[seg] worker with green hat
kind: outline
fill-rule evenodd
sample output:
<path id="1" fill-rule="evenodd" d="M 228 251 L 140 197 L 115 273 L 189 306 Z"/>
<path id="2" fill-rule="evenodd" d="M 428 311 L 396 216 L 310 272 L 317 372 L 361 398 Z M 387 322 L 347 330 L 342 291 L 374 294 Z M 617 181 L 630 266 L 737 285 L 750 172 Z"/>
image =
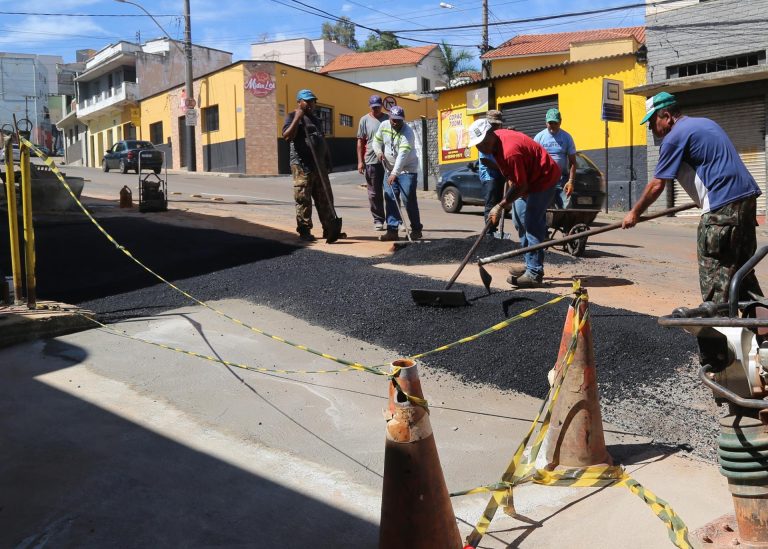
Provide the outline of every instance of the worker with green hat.
<path id="1" fill-rule="evenodd" d="M 566 205 L 573 190 L 573 184 L 576 174 L 576 149 L 574 141 L 571 135 L 561 128 L 562 116 L 558 108 L 552 108 L 547 111 L 545 116 L 546 128 L 541 131 L 534 137 L 534 141 L 542 145 L 561 169 L 561 178 L 556 185 L 555 189 L 554 206 L 561 209 Z"/>
<path id="2" fill-rule="evenodd" d="M 728 302 L 730 281 L 741 266 L 754 255 L 756 248 L 756 200 L 761 191 L 725 131 L 711 119 L 685 116 L 680 109 L 675 96 L 666 92 L 661 92 L 646 100 L 646 113 L 640 124 L 648 123 L 653 136 L 662 140 L 659 151 L 659 158 L 654 174 L 637 203 L 623 220 L 623 228 L 633 227 L 642 213 L 661 195 L 667 185 L 676 179 L 701 209 L 701 216 L 698 227 L 697 250 L 700 287 L 703 301 Z M 762 295 L 756 276 L 752 271 L 741 283 L 739 300 L 752 299 L 749 294 Z"/>

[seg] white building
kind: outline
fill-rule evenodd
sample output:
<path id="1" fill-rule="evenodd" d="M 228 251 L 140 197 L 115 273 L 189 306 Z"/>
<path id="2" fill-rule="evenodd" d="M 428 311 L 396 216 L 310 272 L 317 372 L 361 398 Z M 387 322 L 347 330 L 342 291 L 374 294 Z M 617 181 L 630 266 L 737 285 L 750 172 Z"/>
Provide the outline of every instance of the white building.
<path id="1" fill-rule="evenodd" d="M 33 142 L 49 147 L 52 145 L 51 120 L 48 103 L 50 94 L 57 94 L 57 64 L 63 63 L 63 58 L 56 56 L 9 53 L 0 52 L 0 126 L 13 123 L 14 114 L 17 120 L 28 119 L 32 125 L 31 138 Z"/>
<path id="2" fill-rule="evenodd" d="M 298 67 L 303 69 L 317 71 L 339 56 L 355 52 L 350 49 L 337 43 L 324 39 L 318 39 L 312 40 L 303 38 L 251 44 L 251 60 L 274 61 Z"/>
<path id="3" fill-rule="evenodd" d="M 392 94 L 427 93 L 446 84 L 442 61 L 444 58 L 438 45 L 426 45 L 428 46 L 400 48 L 391 50 L 348 54 L 340 56 L 324 66 L 319 72 L 351 82 L 381 90 Z"/>

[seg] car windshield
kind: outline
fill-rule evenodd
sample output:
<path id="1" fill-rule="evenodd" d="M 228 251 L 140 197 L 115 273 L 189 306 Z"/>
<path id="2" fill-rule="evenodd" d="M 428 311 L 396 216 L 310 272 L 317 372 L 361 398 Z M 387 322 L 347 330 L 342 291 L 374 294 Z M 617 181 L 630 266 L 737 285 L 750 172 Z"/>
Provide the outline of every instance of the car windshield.
<path id="1" fill-rule="evenodd" d="M 589 159 L 581 153 L 576 153 L 576 165 L 577 169 L 581 170 L 588 169 L 599 171 L 596 165 Z"/>
<path id="2" fill-rule="evenodd" d="M 147 141 L 127 141 L 126 144 L 129 149 L 150 149 L 154 148 L 151 142 Z"/>

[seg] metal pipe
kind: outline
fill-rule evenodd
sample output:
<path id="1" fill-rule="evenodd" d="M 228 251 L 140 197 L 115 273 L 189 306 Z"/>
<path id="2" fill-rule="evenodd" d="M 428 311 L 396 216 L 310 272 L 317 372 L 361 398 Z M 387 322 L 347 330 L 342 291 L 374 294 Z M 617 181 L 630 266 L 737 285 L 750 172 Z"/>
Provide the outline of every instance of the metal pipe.
<path id="1" fill-rule="evenodd" d="M 699 377 L 703 383 L 709 387 L 715 394 L 743 408 L 760 409 L 768 409 L 768 401 L 757 399 L 748 399 L 741 397 L 708 377 L 708 374 L 713 374 L 713 366 L 706 364 L 699 369 Z"/>
<path id="2" fill-rule="evenodd" d="M 740 287 L 743 280 L 768 253 L 768 246 L 764 246 L 757 251 L 736 273 L 731 280 L 729 291 L 729 312 L 731 317 L 736 317 L 738 312 L 738 304 Z"/>
<path id="3" fill-rule="evenodd" d="M 19 302 L 22 294 L 22 277 L 21 260 L 18 227 L 18 214 L 16 196 L 12 141 L 9 138 L 5 145 L 6 190 L 9 230 L 11 262 L 14 290 L 14 301 Z"/>
<path id="4" fill-rule="evenodd" d="M 715 318 L 682 318 L 662 317 L 658 319 L 658 324 L 662 326 L 669 327 L 737 327 L 751 329 L 755 328 L 768 327 L 768 319 L 719 317 Z"/>
<path id="5" fill-rule="evenodd" d="M 25 245 L 25 255 L 24 259 L 25 265 L 27 292 L 27 304 L 29 309 L 36 309 L 36 286 L 35 267 L 36 263 L 35 250 L 35 243 L 32 210 L 32 182 L 29 149 L 23 142 L 20 145 L 21 182 L 22 202 L 23 224 L 23 229 Z"/>

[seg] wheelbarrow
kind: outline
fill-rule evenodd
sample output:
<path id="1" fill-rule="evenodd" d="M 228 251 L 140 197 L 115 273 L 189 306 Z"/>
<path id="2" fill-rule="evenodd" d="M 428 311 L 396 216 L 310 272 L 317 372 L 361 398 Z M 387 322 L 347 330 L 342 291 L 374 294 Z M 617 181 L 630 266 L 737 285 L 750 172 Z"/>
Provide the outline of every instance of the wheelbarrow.
<path id="1" fill-rule="evenodd" d="M 558 233 L 563 237 L 575 235 L 590 230 L 590 225 L 601 210 L 592 209 L 564 208 L 566 209 L 548 209 L 546 212 L 546 222 L 549 229 L 548 234 L 548 239 L 552 240 L 557 238 Z M 585 250 L 588 237 L 584 236 L 583 238 L 573 239 L 562 243 L 562 249 L 566 252 L 573 256 L 582 256 Z"/>

